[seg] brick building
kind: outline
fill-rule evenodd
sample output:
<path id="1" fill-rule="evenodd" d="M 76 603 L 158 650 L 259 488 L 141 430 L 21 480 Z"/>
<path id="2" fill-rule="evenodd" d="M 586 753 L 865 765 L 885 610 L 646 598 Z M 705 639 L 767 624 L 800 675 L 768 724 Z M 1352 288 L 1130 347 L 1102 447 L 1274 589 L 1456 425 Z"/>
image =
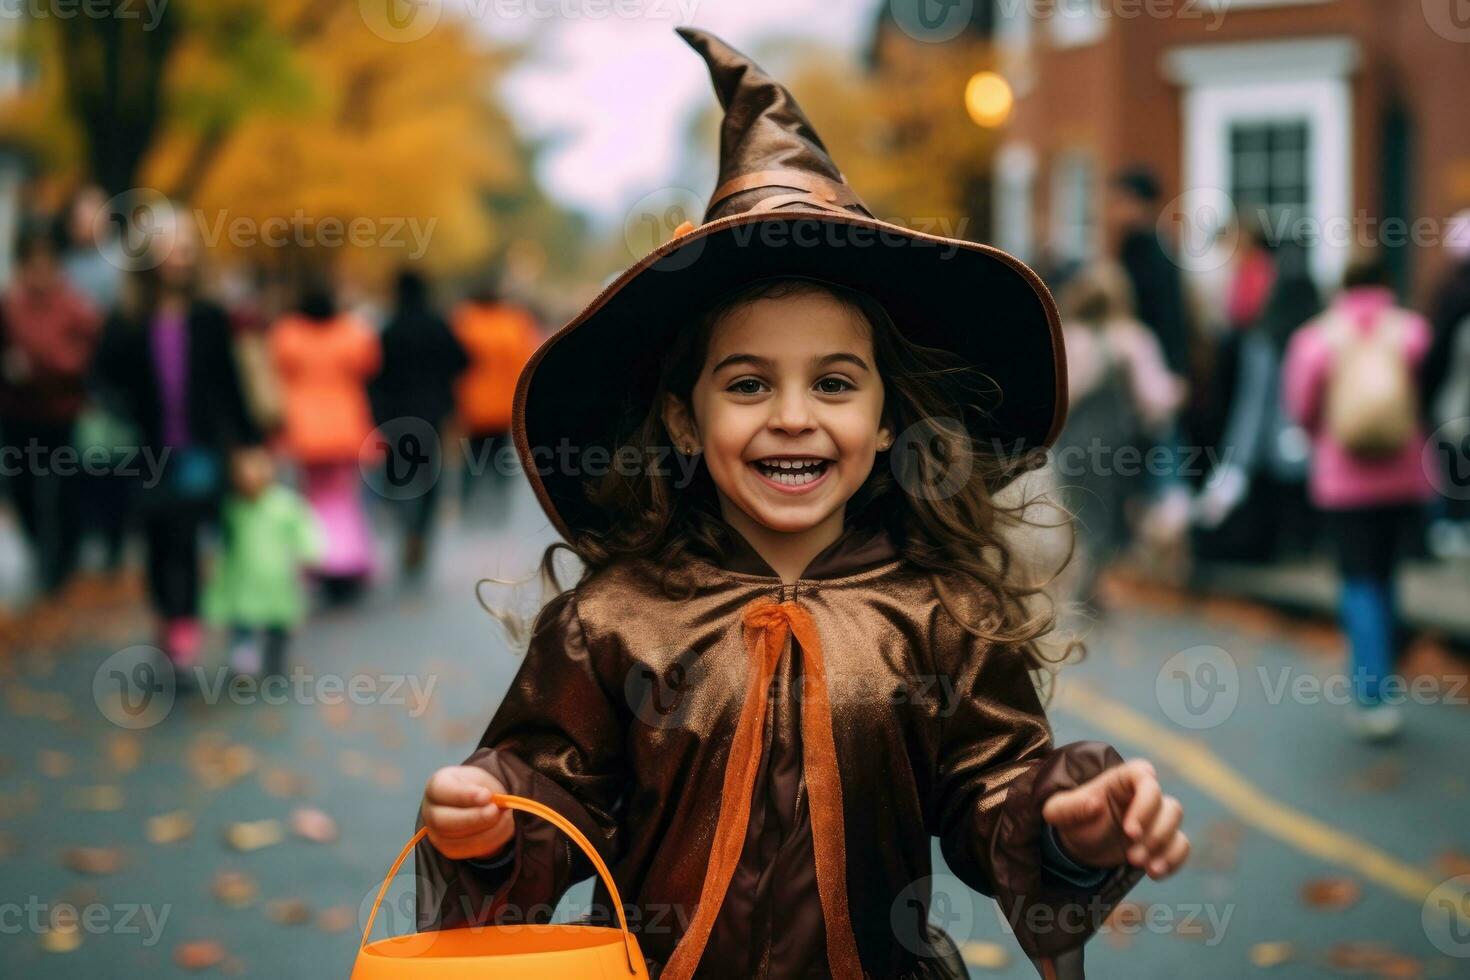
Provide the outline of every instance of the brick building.
<path id="1" fill-rule="evenodd" d="M 1296 226 L 1316 229 L 1311 265 L 1322 286 L 1335 285 L 1354 241 L 1365 238 L 1385 244 L 1401 285 L 1411 298 L 1421 302 L 1442 266 L 1443 220 L 1470 200 L 1470 21 L 1453 0 L 993 0 L 995 53 L 1017 96 L 993 166 L 995 189 L 994 237 L 998 244 L 1034 259 L 1044 250 L 1066 257 L 1092 254 L 1112 240 L 1102 200 L 1108 175 L 1126 163 L 1147 163 L 1161 176 L 1165 200 L 1178 199 L 1190 234 L 1206 233 L 1220 200 L 1267 218 L 1268 232 Z M 1383 223 L 1424 218 L 1413 245 L 1409 226 Z"/>

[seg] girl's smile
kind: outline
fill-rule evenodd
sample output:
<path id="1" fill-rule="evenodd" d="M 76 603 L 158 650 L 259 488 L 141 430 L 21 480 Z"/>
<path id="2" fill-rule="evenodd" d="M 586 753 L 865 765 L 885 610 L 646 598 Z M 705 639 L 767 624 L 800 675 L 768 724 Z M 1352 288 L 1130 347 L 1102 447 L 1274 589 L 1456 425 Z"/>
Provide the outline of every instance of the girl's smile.
<path id="1" fill-rule="evenodd" d="M 809 492 L 824 482 L 834 469 L 833 461 L 815 457 L 786 457 L 773 456 L 751 462 L 750 466 L 760 477 L 774 489 L 782 493 L 797 494 Z"/>

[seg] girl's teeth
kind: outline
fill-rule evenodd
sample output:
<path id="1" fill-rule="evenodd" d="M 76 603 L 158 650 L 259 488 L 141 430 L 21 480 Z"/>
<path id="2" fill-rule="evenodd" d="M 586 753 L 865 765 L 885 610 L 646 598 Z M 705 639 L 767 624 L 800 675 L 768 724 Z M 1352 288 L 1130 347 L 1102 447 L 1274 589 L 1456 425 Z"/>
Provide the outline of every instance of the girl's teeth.
<path id="1" fill-rule="evenodd" d="M 782 461 L 775 463 L 764 463 L 758 464 L 763 473 L 771 480 L 789 486 L 797 486 L 812 482 L 820 477 L 825 466 L 822 462 L 799 464 L 792 464 L 787 461 Z"/>

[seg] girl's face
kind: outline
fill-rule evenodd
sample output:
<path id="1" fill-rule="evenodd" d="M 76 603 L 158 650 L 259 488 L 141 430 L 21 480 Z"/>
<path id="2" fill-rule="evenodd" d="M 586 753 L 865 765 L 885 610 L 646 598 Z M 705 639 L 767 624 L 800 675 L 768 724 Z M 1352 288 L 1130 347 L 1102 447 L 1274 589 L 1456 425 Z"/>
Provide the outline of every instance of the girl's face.
<path id="1" fill-rule="evenodd" d="M 702 453 L 727 515 L 731 505 L 769 529 L 788 533 L 809 530 L 838 514 L 871 472 L 876 452 L 892 444 L 891 432 L 882 423 L 884 396 L 866 320 L 824 291 L 756 300 L 733 309 L 713 328 L 706 360 L 691 395 L 693 419 L 677 397 L 669 396 L 663 418 L 678 447 L 691 446 Z"/>

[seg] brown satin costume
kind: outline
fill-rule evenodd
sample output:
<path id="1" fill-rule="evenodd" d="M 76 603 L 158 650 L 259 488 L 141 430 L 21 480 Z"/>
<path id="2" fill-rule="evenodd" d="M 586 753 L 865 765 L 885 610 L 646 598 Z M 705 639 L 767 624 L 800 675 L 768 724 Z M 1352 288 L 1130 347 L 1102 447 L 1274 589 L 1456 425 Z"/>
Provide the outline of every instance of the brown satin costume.
<path id="1" fill-rule="evenodd" d="M 468 764 L 485 767 L 515 794 L 537 799 L 565 815 L 593 842 L 613 872 L 652 975 L 667 980 L 718 978 L 938 978 L 964 975 L 951 946 L 926 942 L 933 835 L 953 872 L 970 888 L 997 899 L 1023 949 L 1044 977 L 1081 977 L 1081 946 L 1142 872 L 1127 865 L 1115 869 L 1093 890 L 1070 885 L 1041 867 L 1042 801 L 1122 761 L 1109 746 L 1089 741 L 1055 748 L 1030 674 L 1018 651 L 989 647 L 959 625 L 941 603 L 933 580 L 902 556 L 901 544 L 874 524 L 852 524 L 788 586 L 728 524 L 724 552 L 695 557 L 661 583 L 652 564 L 631 560 L 603 569 L 547 604 L 537 618 L 526 657 Z M 580 470 L 548 462 L 542 451 L 561 442 L 611 448 L 600 427 L 649 388 L 648 372 L 665 340 L 718 291 L 764 275 L 808 275 L 862 288 L 878 298 L 908 333 L 982 363 L 1006 395 L 966 426 L 1029 451 L 1051 444 L 1065 417 L 1065 376 L 1054 303 L 1032 271 L 998 249 L 908 231 L 874 219 L 843 180 L 791 95 L 742 55 L 701 30 L 678 31 L 708 61 L 725 112 L 720 179 L 703 226 L 689 226 L 621 277 L 535 354 L 517 385 L 513 425 L 518 454 L 541 504 L 564 538 L 597 526 L 601 516 L 582 494 Z M 424 840 L 416 851 L 420 929 L 547 920 L 568 887 L 595 874 L 585 856 L 549 823 L 517 811 L 513 845 L 491 862 L 449 861 Z M 791 231 L 890 233 L 882 247 L 864 249 L 855 237 L 816 246 L 740 236 L 761 224 Z M 958 615 L 973 623 L 988 601 L 953 581 L 946 590 Z M 1003 336 L 975 329 L 966 299 L 986 295 Z M 590 921 L 610 925 L 610 895 L 598 881 Z"/>

